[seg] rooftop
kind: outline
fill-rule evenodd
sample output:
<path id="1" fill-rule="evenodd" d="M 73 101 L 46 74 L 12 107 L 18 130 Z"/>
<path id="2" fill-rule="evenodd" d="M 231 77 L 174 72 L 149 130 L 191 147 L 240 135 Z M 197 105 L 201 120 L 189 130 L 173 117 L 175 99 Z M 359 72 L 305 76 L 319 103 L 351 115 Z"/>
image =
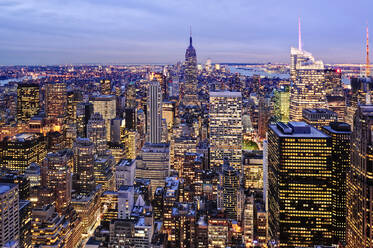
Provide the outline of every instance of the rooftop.
<path id="1" fill-rule="evenodd" d="M 300 138 L 328 138 L 329 136 L 320 131 L 304 122 L 290 122 L 286 124 L 282 122 L 278 122 L 277 124 L 273 124 L 269 125 L 270 129 L 272 129 L 279 137 Z"/>
<path id="2" fill-rule="evenodd" d="M 330 114 L 335 114 L 336 116 L 336 113 L 328 109 L 316 108 L 314 109 L 303 109 L 303 112 L 313 114 L 323 114 L 321 113 Z"/>
<path id="3" fill-rule="evenodd" d="M 242 97 L 242 96 L 241 92 L 237 92 L 225 91 L 220 91 L 216 92 L 210 91 L 212 92 L 209 92 L 210 97 Z"/>
<path id="4" fill-rule="evenodd" d="M 343 134 L 350 134 L 351 132 L 351 126 L 349 124 L 342 122 L 333 122 L 329 124 L 329 126 L 322 127 L 326 130 L 332 133 Z"/>
<path id="5" fill-rule="evenodd" d="M 3 194 L 9 191 L 11 188 L 16 186 L 15 184 L 5 183 L 0 183 L 0 194 Z"/>
<path id="6" fill-rule="evenodd" d="M 37 134 L 31 133 L 22 133 L 18 134 L 14 136 L 13 136 L 12 140 L 20 142 L 23 142 L 33 140 L 38 138 L 39 136 Z"/>

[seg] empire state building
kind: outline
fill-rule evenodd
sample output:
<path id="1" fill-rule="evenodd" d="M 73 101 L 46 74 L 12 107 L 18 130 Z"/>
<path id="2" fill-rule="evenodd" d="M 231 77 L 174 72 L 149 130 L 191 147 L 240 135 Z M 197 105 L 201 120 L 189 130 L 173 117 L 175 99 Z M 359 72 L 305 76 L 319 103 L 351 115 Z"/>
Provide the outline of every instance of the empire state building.
<path id="1" fill-rule="evenodd" d="M 186 50 L 185 57 L 185 61 L 184 82 L 185 80 L 184 87 L 184 91 L 183 104 L 186 105 L 197 105 L 198 103 L 197 90 L 197 61 L 196 52 L 192 44 L 192 36 L 190 36 L 190 43 L 187 49 Z"/>

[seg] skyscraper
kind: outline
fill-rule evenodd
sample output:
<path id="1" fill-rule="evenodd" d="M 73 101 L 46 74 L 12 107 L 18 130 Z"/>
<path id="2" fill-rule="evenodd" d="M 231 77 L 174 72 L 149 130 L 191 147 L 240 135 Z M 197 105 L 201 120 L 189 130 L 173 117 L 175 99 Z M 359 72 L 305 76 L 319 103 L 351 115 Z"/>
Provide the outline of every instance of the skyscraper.
<path id="1" fill-rule="evenodd" d="M 62 118 L 66 116 L 67 110 L 67 100 L 66 83 L 62 82 L 50 82 L 45 85 L 45 112 L 47 117 L 50 118 Z"/>
<path id="2" fill-rule="evenodd" d="M 23 173 L 31 163 L 36 163 L 40 164 L 46 155 L 46 147 L 45 142 L 42 136 L 38 134 L 30 133 L 20 133 L 8 139 L 4 139 L 0 144 L 0 149 L 1 165 L 5 168 L 16 171 L 20 173 Z"/>
<path id="3" fill-rule="evenodd" d="M 106 129 L 106 136 L 107 140 L 110 140 L 111 128 L 111 120 L 115 118 L 116 118 L 116 100 L 115 96 L 109 95 L 102 95 L 100 96 L 90 97 L 90 101 L 93 105 L 93 109 L 94 113 L 99 113 L 105 121 Z"/>
<path id="4" fill-rule="evenodd" d="M 373 128 L 373 105 L 362 105 L 358 107 L 354 119 L 353 131 L 351 138 L 351 167 L 347 174 L 347 197 L 346 201 L 347 207 L 347 231 L 346 235 L 347 241 L 347 247 L 351 248 L 358 247 L 372 247 L 373 231 L 370 227 L 371 219 L 373 212 L 373 166 L 373 152 L 372 148 L 373 140 L 372 132 Z"/>
<path id="5" fill-rule="evenodd" d="M 0 183 L 0 207 L 2 211 L 0 211 L 0 246 L 3 247 L 7 242 L 14 241 L 17 243 L 19 239 L 19 204 L 18 185 L 14 184 Z"/>
<path id="6" fill-rule="evenodd" d="M 87 125 L 89 120 L 94 112 L 92 103 L 79 103 L 77 106 L 77 113 L 76 111 L 77 119 L 77 136 L 80 137 L 87 137 Z"/>
<path id="7" fill-rule="evenodd" d="M 197 87 L 198 83 L 197 78 L 197 61 L 196 52 L 192 44 L 192 37 L 190 34 L 190 43 L 187 49 L 186 48 L 185 58 L 184 85 L 184 89 L 183 104 L 186 105 L 197 105 L 198 103 L 198 95 Z"/>
<path id="8" fill-rule="evenodd" d="M 72 123 L 76 124 L 77 122 L 77 105 L 81 102 L 83 101 L 83 96 L 81 91 L 77 90 L 72 90 L 67 92 L 67 123 Z"/>
<path id="9" fill-rule="evenodd" d="M 150 143 L 160 143 L 161 141 L 162 125 L 161 126 L 162 112 L 162 91 L 161 91 L 159 83 L 156 81 L 154 81 L 150 83 L 148 91 L 147 117 L 147 141 Z"/>
<path id="10" fill-rule="evenodd" d="M 341 69 L 326 69 L 322 61 L 318 60 L 316 61 L 312 54 L 302 49 L 301 31 L 300 24 L 300 19 L 299 22 L 299 43 L 298 48 L 291 47 L 290 79 L 291 80 L 290 97 L 290 120 L 295 121 L 302 121 L 302 110 L 305 108 L 327 108 L 327 96 L 343 96 L 343 91 L 341 77 Z"/>
<path id="11" fill-rule="evenodd" d="M 237 220 L 237 205 L 238 203 L 237 196 L 240 184 L 239 172 L 232 167 L 231 167 L 228 163 L 223 165 L 222 181 L 223 191 L 223 202 L 224 210 L 226 214 L 227 218 Z"/>
<path id="12" fill-rule="evenodd" d="M 332 215 L 333 244 L 344 244 L 346 241 L 346 180 L 346 174 L 350 166 L 350 157 L 351 147 L 350 143 L 351 139 L 351 129 L 349 124 L 338 122 L 333 122 L 328 126 L 323 127 L 322 131 L 331 137 L 332 145 L 332 156 L 331 160 L 332 166 L 332 185 L 333 189 L 332 206 Z"/>
<path id="13" fill-rule="evenodd" d="M 326 108 L 326 92 L 324 86 L 325 76 L 324 74 L 325 70 L 323 62 L 315 60 L 311 53 L 301 50 L 295 48 L 291 48 L 291 57 L 290 74 L 292 82 L 290 93 L 290 120 L 295 121 L 302 121 L 302 110 L 305 108 Z"/>
<path id="14" fill-rule="evenodd" d="M 226 91 L 224 92 L 210 92 L 209 99 L 210 108 L 209 109 L 209 122 L 210 144 L 210 161 L 211 167 L 221 166 L 226 158 L 232 167 L 240 172 L 242 163 L 242 96 L 240 92 L 230 92 Z"/>
<path id="15" fill-rule="evenodd" d="M 53 192 L 52 200 L 55 204 L 56 211 L 60 213 L 67 209 L 67 208 L 71 202 L 72 182 L 73 155 L 73 153 L 71 150 L 66 149 L 53 153 L 48 153 L 42 164 L 41 169 L 41 181 L 42 186 Z"/>
<path id="16" fill-rule="evenodd" d="M 289 100 L 290 94 L 288 90 L 289 89 L 285 89 L 278 91 L 276 90 L 274 93 L 274 115 L 275 119 L 280 121 L 283 122 L 287 122 L 289 121 L 289 117 L 290 99 Z"/>
<path id="17" fill-rule="evenodd" d="M 88 195 L 96 189 L 95 179 L 94 174 L 94 144 L 87 138 L 77 138 L 74 144 L 74 171 L 73 186 L 77 193 L 85 195 Z"/>
<path id="18" fill-rule="evenodd" d="M 303 109 L 302 113 L 303 121 L 310 125 L 311 125 L 320 130 L 321 130 L 323 126 L 327 126 L 332 122 L 336 122 L 338 119 L 338 115 L 334 112 L 330 110 L 326 109 L 310 109 L 306 108 L 308 109 Z"/>
<path id="19" fill-rule="evenodd" d="M 38 113 L 40 109 L 40 94 L 39 85 L 37 84 L 19 84 L 17 88 L 17 121 L 27 121 L 32 117 Z"/>
<path id="20" fill-rule="evenodd" d="M 287 124 L 280 122 L 275 125 L 270 125 L 268 133 L 268 182 L 269 186 L 268 193 L 268 214 L 269 232 L 271 239 L 279 243 L 281 247 L 291 248 L 296 247 L 310 247 L 316 245 L 332 245 L 332 196 L 333 192 L 332 185 L 332 166 L 330 162 L 332 152 L 331 141 L 329 136 L 303 122 L 290 122 Z"/>
<path id="21" fill-rule="evenodd" d="M 126 85 L 125 98 L 125 108 L 136 108 L 136 88 L 135 83 L 132 82 Z"/>
<path id="22" fill-rule="evenodd" d="M 165 183 L 165 180 L 169 173 L 169 145 L 165 143 L 160 143 L 156 144 L 150 143 L 145 143 L 136 161 L 136 178 L 150 179 L 152 196 L 153 196 L 155 191 L 157 187 L 164 187 Z"/>
<path id="23" fill-rule="evenodd" d="M 99 113 L 95 113 L 89 120 L 87 126 L 87 138 L 88 138 L 94 143 L 95 147 L 95 152 L 98 156 L 102 156 L 106 154 L 107 152 L 107 141 L 106 128 L 105 121 Z"/>

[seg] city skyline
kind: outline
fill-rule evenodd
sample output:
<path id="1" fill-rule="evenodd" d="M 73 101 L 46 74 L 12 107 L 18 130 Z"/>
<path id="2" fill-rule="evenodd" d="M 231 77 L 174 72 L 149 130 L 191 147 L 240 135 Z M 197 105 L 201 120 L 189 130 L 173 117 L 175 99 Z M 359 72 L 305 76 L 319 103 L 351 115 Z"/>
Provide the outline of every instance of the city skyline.
<path id="1" fill-rule="evenodd" d="M 368 11 L 373 5 L 368 1 L 353 3 L 346 1 L 338 1 L 303 3 L 288 1 L 280 6 L 271 1 L 256 3 L 217 1 L 205 1 L 201 4 L 194 1 L 171 2 L 167 1 L 131 1 L 124 3 L 113 0 L 102 3 L 98 1 L 66 1 L 63 5 L 57 1 L 30 1 L 8 1 L 0 4 L 2 12 L 0 34 L 3 38 L 0 42 L 0 65 L 41 64 L 79 64 L 84 63 L 123 64 L 133 64 L 155 63 L 170 64 L 183 60 L 183 53 L 189 37 L 189 25 L 193 27 L 194 46 L 198 52 L 198 63 L 204 63 L 208 57 L 218 63 L 236 62 L 241 63 L 289 63 L 289 48 L 298 44 L 298 16 L 302 22 L 303 48 L 327 63 L 365 63 L 365 31 L 366 25 L 373 22 Z"/>

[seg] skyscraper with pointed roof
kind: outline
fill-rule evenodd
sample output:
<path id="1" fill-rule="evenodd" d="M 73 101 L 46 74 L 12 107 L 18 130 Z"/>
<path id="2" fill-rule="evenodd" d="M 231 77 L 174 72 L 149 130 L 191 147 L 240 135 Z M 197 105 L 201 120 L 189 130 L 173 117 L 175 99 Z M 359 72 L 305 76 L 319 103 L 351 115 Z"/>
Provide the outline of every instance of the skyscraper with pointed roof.
<path id="1" fill-rule="evenodd" d="M 197 93 L 197 61 L 196 52 L 192 44 L 192 35 L 190 32 L 190 43 L 187 49 L 186 50 L 185 57 L 185 61 L 184 82 L 185 80 L 184 87 L 184 94 L 183 101 L 184 105 L 197 105 L 198 100 Z"/>
<path id="2" fill-rule="evenodd" d="M 290 94 L 290 109 L 289 113 L 291 121 L 298 121 L 302 120 L 302 111 L 306 108 L 327 108 L 327 95 L 341 95 L 337 92 L 343 92 L 342 90 L 341 75 L 340 70 L 330 70 L 325 68 L 324 63 L 320 60 L 316 60 L 311 53 L 305 51 L 302 47 L 300 23 L 300 19 L 298 27 L 299 31 L 299 47 L 297 48 L 292 47 L 291 50 L 290 77 L 291 81 Z"/>

